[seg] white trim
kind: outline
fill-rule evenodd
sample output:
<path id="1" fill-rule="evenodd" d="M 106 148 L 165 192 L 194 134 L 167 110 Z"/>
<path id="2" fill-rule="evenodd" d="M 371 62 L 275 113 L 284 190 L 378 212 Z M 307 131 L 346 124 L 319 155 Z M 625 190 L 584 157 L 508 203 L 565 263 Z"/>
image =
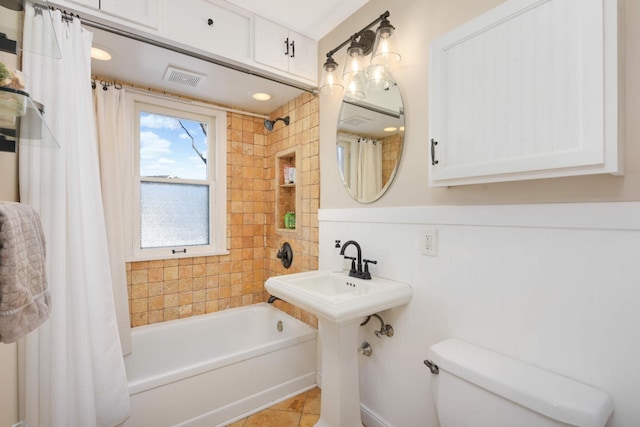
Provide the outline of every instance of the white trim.
<path id="1" fill-rule="evenodd" d="M 370 208 L 334 209 L 320 209 L 318 214 L 320 222 L 347 222 L 370 223 L 415 224 L 460 225 L 490 226 L 497 227 L 557 228 L 572 229 L 640 230 L 640 202 L 624 202 L 610 203 L 601 203 L 541 204 L 517 205 L 448 206 Z"/>
<path id="2" fill-rule="evenodd" d="M 132 90 L 126 94 L 127 115 L 128 121 L 127 134 L 129 150 L 128 157 L 133 162 L 128 169 L 132 190 L 129 199 L 124 201 L 128 206 L 126 210 L 127 234 L 128 247 L 126 257 L 127 261 L 138 261 L 228 254 L 227 239 L 227 112 L 202 103 L 190 102 Z M 175 115 L 180 112 L 181 117 L 207 122 L 213 132 L 209 137 L 209 158 L 214 160 L 208 164 L 208 182 L 210 194 L 210 244 L 201 246 L 189 246 L 186 253 L 171 253 L 171 248 L 153 249 L 140 249 L 139 240 L 139 146 L 137 141 L 139 132 L 138 111 L 146 105 L 151 110 L 164 114 Z M 175 183 L 184 183 L 188 180 L 180 180 Z"/>
<path id="3" fill-rule="evenodd" d="M 179 95 L 165 94 L 161 94 L 146 90 L 122 84 L 126 88 L 129 93 L 156 98 L 160 100 L 170 100 L 188 105 L 205 108 L 214 108 L 214 109 L 231 113 L 235 113 L 253 117 L 268 119 L 271 117 L 268 115 L 250 112 L 226 107 L 211 103 L 189 99 Z"/>

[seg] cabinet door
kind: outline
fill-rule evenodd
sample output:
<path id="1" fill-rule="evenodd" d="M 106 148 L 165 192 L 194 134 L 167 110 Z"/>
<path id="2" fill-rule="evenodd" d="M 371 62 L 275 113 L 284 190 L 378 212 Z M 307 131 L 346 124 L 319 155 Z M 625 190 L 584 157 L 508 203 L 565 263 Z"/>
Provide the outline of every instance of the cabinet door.
<path id="1" fill-rule="evenodd" d="M 156 0 L 100 0 L 100 9 L 104 12 L 132 22 L 156 29 L 158 25 L 160 1 Z"/>
<path id="2" fill-rule="evenodd" d="M 73 3 L 78 4 L 92 8 L 97 10 L 100 6 L 100 0 L 67 0 Z"/>
<path id="3" fill-rule="evenodd" d="M 289 34 L 290 43 L 289 66 L 289 73 L 300 76 L 316 82 L 318 78 L 317 61 L 317 45 L 315 41 L 303 35 L 290 31 Z"/>
<path id="4" fill-rule="evenodd" d="M 430 135 L 433 140 L 430 185 L 437 186 L 601 173 L 619 173 L 617 91 L 617 6 L 615 0 L 511 0 L 434 41 L 431 47 L 430 70 Z"/>
<path id="5" fill-rule="evenodd" d="M 288 71 L 289 67 L 290 42 L 288 29 L 272 22 L 256 16 L 254 20 L 254 35 L 255 61 L 284 71 Z"/>
<path id="6" fill-rule="evenodd" d="M 198 49 L 228 58 L 245 60 L 250 58 L 250 18 L 227 9 L 220 7 L 205 0 L 167 0 L 165 4 L 165 23 L 161 32 L 167 38 Z"/>

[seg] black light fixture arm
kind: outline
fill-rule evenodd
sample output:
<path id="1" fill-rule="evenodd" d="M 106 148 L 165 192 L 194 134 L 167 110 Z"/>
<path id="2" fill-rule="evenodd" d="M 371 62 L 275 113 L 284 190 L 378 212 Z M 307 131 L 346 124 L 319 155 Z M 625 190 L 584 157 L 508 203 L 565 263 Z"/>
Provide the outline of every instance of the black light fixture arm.
<path id="1" fill-rule="evenodd" d="M 327 58 L 331 57 L 338 51 L 353 41 L 358 39 L 363 33 L 376 24 L 386 19 L 390 16 L 390 11 L 386 11 L 382 14 L 375 20 L 354 34 L 335 48 L 326 53 Z"/>

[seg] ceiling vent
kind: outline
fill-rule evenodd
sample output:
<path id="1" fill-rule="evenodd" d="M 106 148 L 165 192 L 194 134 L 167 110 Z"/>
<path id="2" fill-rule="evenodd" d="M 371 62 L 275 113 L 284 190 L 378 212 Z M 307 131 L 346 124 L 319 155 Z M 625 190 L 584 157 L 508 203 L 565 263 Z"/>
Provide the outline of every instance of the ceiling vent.
<path id="1" fill-rule="evenodd" d="M 351 116 L 341 121 L 340 123 L 344 125 L 351 126 L 355 127 L 363 125 L 371 121 L 370 119 L 355 115 L 356 116 Z"/>
<path id="2" fill-rule="evenodd" d="M 168 66 L 164 76 L 164 80 L 175 83 L 193 87 L 196 87 L 205 76 L 188 70 L 180 69 L 170 66 Z"/>

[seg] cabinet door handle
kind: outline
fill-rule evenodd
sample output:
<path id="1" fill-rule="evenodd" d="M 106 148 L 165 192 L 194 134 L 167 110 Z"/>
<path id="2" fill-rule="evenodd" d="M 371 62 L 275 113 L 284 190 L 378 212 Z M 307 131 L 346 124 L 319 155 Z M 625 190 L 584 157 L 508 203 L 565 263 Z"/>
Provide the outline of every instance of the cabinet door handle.
<path id="1" fill-rule="evenodd" d="M 288 56 L 289 54 L 289 38 L 286 38 L 284 42 L 285 47 L 285 51 L 284 54 Z"/>
<path id="2" fill-rule="evenodd" d="M 440 162 L 439 161 L 435 159 L 435 145 L 439 144 L 437 143 L 439 142 L 435 141 L 432 137 L 431 142 L 431 155 L 432 165 L 436 165 Z"/>
<path id="3" fill-rule="evenodd" d="M 295 57 L 295 41 L 291 41 L 290 45 L 291 47 L 291 53 L 290 57 L 293 58 Z"/>

